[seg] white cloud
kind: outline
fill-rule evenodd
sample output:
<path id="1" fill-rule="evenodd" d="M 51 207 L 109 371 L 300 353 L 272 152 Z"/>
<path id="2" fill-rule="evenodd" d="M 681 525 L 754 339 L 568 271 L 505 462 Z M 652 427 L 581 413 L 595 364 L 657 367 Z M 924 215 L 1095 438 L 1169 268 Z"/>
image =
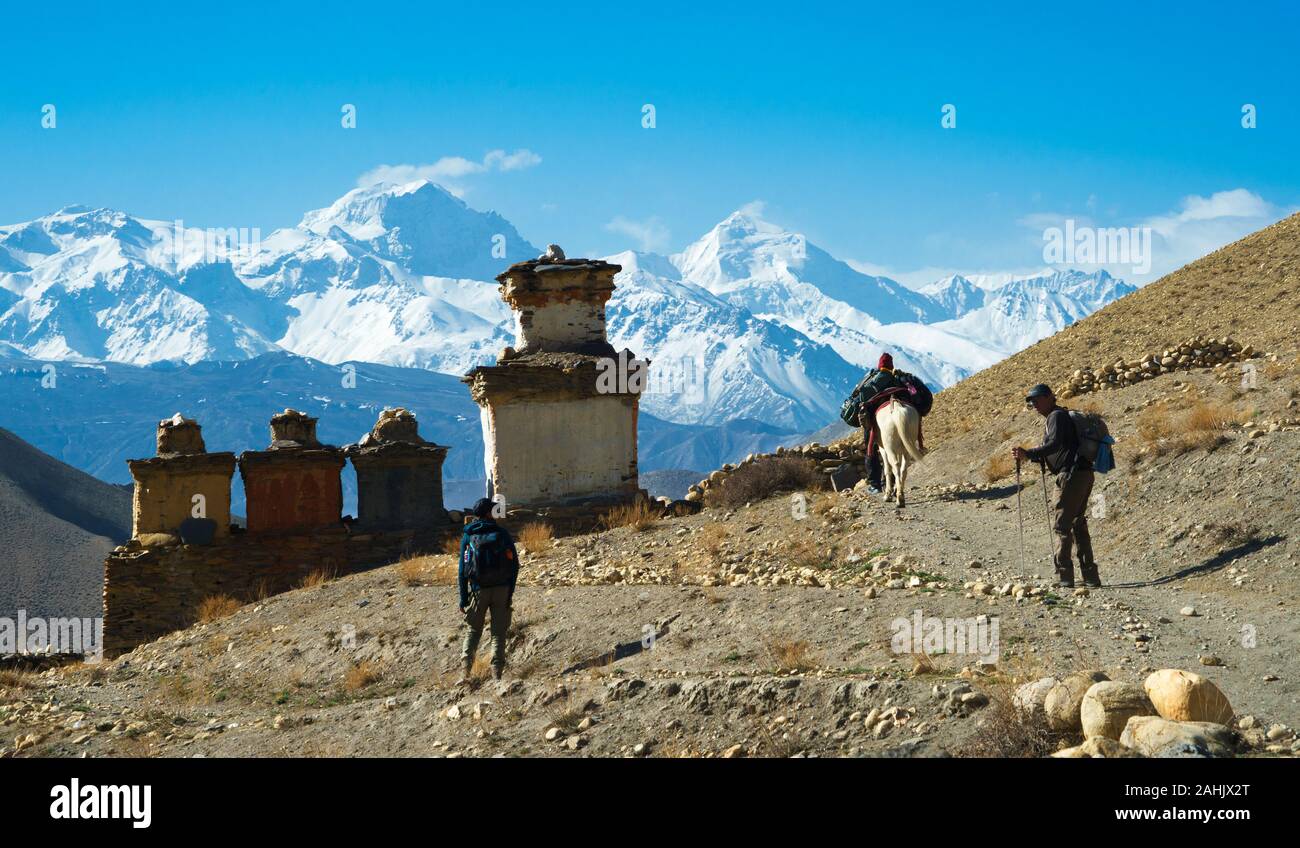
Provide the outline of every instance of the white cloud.
<path id="1" fill-rule="evenodd" d="M 527 149 L 519 149 L 511 153 L 498 149 L 487 152 L 480 162 L 457 156 L 443 157 L 430 164 L 411 164 L 381 165 L 366 172 L 357 179 L 358 187 L 367 187 L 383 183 L 402 184 L 422 179 L 437 183 L 459 197 L 468 190 L 462 182 L 465 177 L 494 171 L 505 172 L 520 170 L 536 166 L 542 162 L 541 156 Z"/>
<path id="2" fill-rule="evenodd" d="M 652 216 L 641 221 L 629 219 L 622 216 L 617 216 L 604 226 L 606 230 L 628 236 L 637 242 L 638 249 L 643 252 L 663 252 L 668 248 L 670 240 L 670 231 L 658 217 Z"/>

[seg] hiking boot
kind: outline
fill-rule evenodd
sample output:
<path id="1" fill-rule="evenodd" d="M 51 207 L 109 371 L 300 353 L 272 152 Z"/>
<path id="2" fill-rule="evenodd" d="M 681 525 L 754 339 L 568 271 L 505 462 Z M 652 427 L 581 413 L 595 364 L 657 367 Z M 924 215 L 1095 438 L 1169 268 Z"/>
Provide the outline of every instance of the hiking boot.
<path id="1" fill-rule="evenodd" d="M 457 687 L 468 687 L 472 681 L 472 671 L 473 665 L 472 661 L 468 661 L 463 664 L 461 677 L 453 684 Z"/>
<path id="2" fill-rule="evenodd" d="M 1060 571 L 1056 571 L 1056 579 L 1052 585 L 1055 588 L 1064 588 L 1073 589 L 1075 586 L 1073 571 L 1066 572 Z"/>
<path id="3" fill-rule="evenodd" d="M 1085 567 L 1081 568 L 1082 581 L 1084 586 L 1092 588 L 1102 588 L 1102 584 L 1097 570 L 1094 566 L 1090 568 Z"/>

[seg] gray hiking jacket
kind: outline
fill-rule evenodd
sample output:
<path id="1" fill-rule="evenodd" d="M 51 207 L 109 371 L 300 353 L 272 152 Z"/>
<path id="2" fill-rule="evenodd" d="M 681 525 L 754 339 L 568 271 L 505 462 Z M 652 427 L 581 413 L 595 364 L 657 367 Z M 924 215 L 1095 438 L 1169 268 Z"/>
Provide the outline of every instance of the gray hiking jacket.
<path id="1" fill-rule="evenodd" d="M 1079 455 L 1079 440 L 1076 428 L 1067 409 L 1057 406 L 1048 416 L 1046 420 L 1044 442 L 1038 447 L 1027 450 L 1026 453 L 1031 460 L 1044 463 L 1049 471 L 1055 474 L 1072 471 L 1077 468 L 1092 466 L 1088 461 Z"/>

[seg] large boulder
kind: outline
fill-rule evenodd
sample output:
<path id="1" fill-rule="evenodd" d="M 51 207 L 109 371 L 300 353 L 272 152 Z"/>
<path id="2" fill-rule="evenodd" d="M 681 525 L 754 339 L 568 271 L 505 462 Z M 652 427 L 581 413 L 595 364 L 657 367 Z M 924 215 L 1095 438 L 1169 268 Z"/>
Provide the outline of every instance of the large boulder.
<path id="1" fill-rule="evenodd" d="M 1117 741 L 1103 736 L 1096 736 L 1088 739 L 1080 745 L 1055 752 L 1051 756 L 1055 758 L 1141 758 L 1142 754 L 1121 744 Z"/>
<path id="2" fill-rule="evenodd" d="M 1143 687 L 1130 683 L 1110 681 L 1094 683 L 1086 692 L 1080 704 L 1080 721 L 1084 736 L 1089 739 L 1100 737 L 1118 741 L 1131 716 L 1153 716 L 1156 712 Z"/>
<path id="3" fill-rule="evenodd" d="M 1080 708 L 1083 697 L 1094 683 L 1110 680 L 1104 672 L 1092 670 L 1073 674 L 1060 681 L 1049 690 L 1044 701 L 1044 710 L 1050 729 L 1059 732 L 1077 732 L 1081 730 Z"/>
<path id="4" fill-rule="evenodd" d="M 1145 680 L 1144 689 L 1161 718 L 1177 721 L 1212 722 L 1224 725 L 1230 724 L 1234 715 L 1233 708 L 1226 697 L 1215 684 L 1198 674 L 1176 669 L 1164 669 L 1153 673 Z"/>
<path id="5" fill-rule="evenodd" d="M 1048 694 L 1060 681 L 1054 677 L 1045 677 L 1034 681 L 1023 684 L 1015 690 L 1012 701 L 1014 707 L 1019 714 L 1026 719 L 1034 719 L 1044 715 L 1044 705 Z"/>
<path id="6" fill-rule="evenodd" d="M 1236 734 L 1226 726 L 1210 722 L 1172 721 L 1158 716 L 1135 716 L 1129 720 L 1120 738 L 1120 743 L 1150 757 L 1175 758 L 1220 758 L 1233 756 L 1237 741 Z"/>

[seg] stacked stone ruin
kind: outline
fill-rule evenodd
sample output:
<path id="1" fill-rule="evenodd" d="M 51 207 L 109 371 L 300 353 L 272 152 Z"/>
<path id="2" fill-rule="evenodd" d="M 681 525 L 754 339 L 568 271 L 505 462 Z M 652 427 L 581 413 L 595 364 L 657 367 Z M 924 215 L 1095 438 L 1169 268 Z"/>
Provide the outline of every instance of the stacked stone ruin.
<path id="1" fill-rule="evenodd" d="M 316 435 L 317 419 L 289 408 L 271 418 L 269 448 L 241 453 L 207 453 L 198 423 L 179 414 L 158 424 L 156 457 L 127 461 L 135 484 L 133 538 L 106 558 L 104 648 L 110 656 L 193 623 L 201 602 L 222 594 L 244 601 L 293 588 L 316 570 L 334 576 L 388 564 L 405 555 L 441 551 L 448 537 L 460 531 L 442 504 L 442 465 L 448 448 L 420 438 L 415 415 L 404 409 L 384 410 L 373 429 L 356 444 L 340 448 L 321 444 Z M 348 458 L 357 470 L 359 518 L 343 517 L 341 473 Z M 247 529 L 231 524 L 231 476 L 238 465 L 246 492 Z"/>
<path id="2" fill-rule="evenodd" d="M 448 448 L 426 441 L 419 436 L 416 417 L 405 408 L 384 410 L 373 429 L 357 444 L 348 447 L 345 452 L 355 468 L 358 480 L 358 527 L 369 530 L 386 530 L 445 523 L 450 519 L 442 504 L 442 467 Z"/>
<path id="3" fill-rule="evenodd" d="M 827 487 L 834 491 L 851 489 L 866 477 L 865 447 L 860 440 L 840 444 L 836 446 L 826 446 L 816 442 L 796 447 L 780 447 L 773 453 L 753 453 L 737 464 L 728 463 L 689 487 L 685 501 L 697 510 L 702 506 L 709 491 L 725 484 L 726 479 L 737 471 L 755 463 L 778 457 L 792 457 L 802 459 L 815 466 L 826 478 Z"/>
<path id="4" fill-rule="evenodd" d="M 638 363 L 630 351 L 616 352 L 606 338 L 605 305 L 614 289 L 613 279 L 620 266 L 599 260 L 566 258 L 554 244 L 545 256 L 516 264 L 497 277 L 502 298 L 514 311 L 518 333 L 516 346 L 503 349 L 494 365 L 477 367 L 463 378 L 480 408 L 490 495 L 504 501 L 508 515 L 521 520 L 535 515 L 560 532 L 592 528 L 603 513 L 646 496 L 638 483 L 637 450 L 638 392 L 631 374 L 650 363 Z"/>
<path id="5" fill-rule="evenodd" d="M 1213 338 L 1198 336 L 1165 348 L 1159 354 L 1151 353 L 1135 359 L 1119 359 L 1112 363 L 1099 367 L 1086 367 L 1076 370 L 1067 381 L 1056 389 L 1057 397 L 1065 399 L 1097 391 L 1110 390 L 1136 384 L 1163 374 L 1200 368 L 1229 369 L 1235 364 L 1254 358 L 1257 354 L 1253 346 L 1241 344 L 1231 337 Z"/>
<path id="6" fill-rule="evenodd" d="M 127 462 L 135 484 L 133 499 L 133 538 L 140 539 L 163 535 L 179 537 L 184 534 L 220 538 L 229 536 L 231 481 L 236 462 L 233 452 L 207 453 L 200 424 L 177 413 L 173 418 L 158 422 L 155 457 Z"/>

